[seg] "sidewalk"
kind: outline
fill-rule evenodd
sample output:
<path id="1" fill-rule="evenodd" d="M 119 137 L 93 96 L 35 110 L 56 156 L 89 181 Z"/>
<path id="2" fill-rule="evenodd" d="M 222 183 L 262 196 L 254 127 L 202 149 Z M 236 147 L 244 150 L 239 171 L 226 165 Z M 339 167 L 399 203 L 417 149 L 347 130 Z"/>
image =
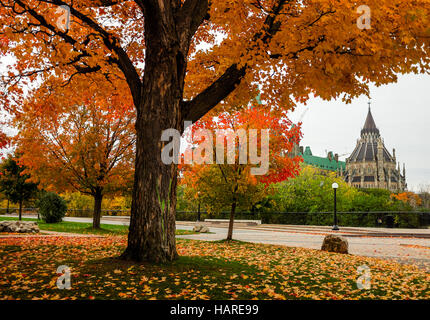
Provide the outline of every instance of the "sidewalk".
<path id="1" fill-rule="evenodd" d="M 256 226 L 247 226 L 238 224 L 234 224 L 234 230 L 253 230 L 273 232 L 281 232 L 296 233 L 320 235 L 336 234 L 347 237 L 382 237 L 417 238 L 430 239 L 430 229 L 405 229 L 383 228 L 357 227 L 345 227 L 339 226 L 340 231 L 333 231 L 331 226 L 319 226 L 297 225 L 286 225 L 264 224 Z M 213 224 L 205 222 L 198 222 L 210 228 L 228 228 L 228 223 L 221 223 Z M 194 226 L 197 222 L 177 221 L 177 225 L 186 226 Z"/>
<path id="2" fill-rule="evenodd" d="M 430 272 L 430 237 L 424 238 L 416 237 L 417 234 L 411 237 L 399 236 L 383 230 L 375 236 L 366 229 L 360 231 L 359 228 L 352 228 L 355 233 L 340 227 L 340 231 L 333 231 L 328 227 L 304 228 L 297 226 L 290 228 L 287 226 L 280 228 L 276 225 L 277 229 L 261 227 L 262 228 L 235 228 L 233 232 L 233 238 L 241 241 L 277 245 L 283 245 L 291 247 L 300 247 L 320 250 L 325 235 L 330 234 L 338 234 L 343 236 L 348 240 L 349 246 L 349 253 L 355 255 L 366 256 L 390 260 L 394 260 L 400 263 L 413 264 Z M 215 241 L 225 239 L 227 235 L 227 228 L 217 228 L 209 227 L 211 234 L 184 235 L 180 238 L 210 241 Z"/>
<path id="3" fill-rule="evenodd" d="M 267 224 L 263 224 L 255 226 L 248 226 L 242 223 L 235 223 L 234 226 L 235 231 L 239 229 L 248 230 L 269 231 L 310 234 L 320 235 L 337 234 L 348 237 L 389 237 L 412 238 L 430 239 L 430 228 L 424 229 L 409 229 L 389 228 L 355 227 L 345 227 L 339 226 L 340 230 L 336 231 L 331 230 L 331 226 L 294 225 Z M 130 218 L 127 216 L 104 216 L 100 219 L 102 224 L 122 225 L 129 225 Z M 93 218 L 77 217 L 65 217 L 63 221 L 91 223 Z M 218 223 L 200 222 L 198 223 L 209 227 L 210 228 L 228 228 L 228 223 Z M 192 221 L 176 221 L 176 225 L 190 229 L 198 222 Z M 0 215 L 0 221 L 2 217 L 18 217 L 15 215 Z M 37 218 L 37 216 L 29 215 L 24 218 Z"/>

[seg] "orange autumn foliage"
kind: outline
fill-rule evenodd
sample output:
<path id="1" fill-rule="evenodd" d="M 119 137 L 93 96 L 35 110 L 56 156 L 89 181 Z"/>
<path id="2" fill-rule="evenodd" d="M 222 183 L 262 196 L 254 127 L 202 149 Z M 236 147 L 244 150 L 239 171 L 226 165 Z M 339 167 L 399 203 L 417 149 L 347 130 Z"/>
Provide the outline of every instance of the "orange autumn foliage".
<path id="1" fill-rule="evenodd" d="M 401 0 L 358 1 L 348 0 L 314 0 L 310 1 L 254 0 L 233 1 L 215 0 L 210 2 L 207 16 L 199 26 L 190 44 L 184 92 L 185 101 L 195 97 L 222 75 L 231 65 L 246 66 L 246 73 L 239 85 L 220 105 L 227 106 L 238 106 L 253 97 L 259 85 L 262 96 L 274 108 L 289 108 L 298 101 L 304 102 L 313 94 L 324 99 L 342 97 L 346 100 L 368 93 L 368 83 L 384 84 L 396 81 L 398 73 L 416 73 L 429 71 L 430 5 L 428 0 L 407 1 Z M 22 86 L 54 73 L 61 76 L 65 82 L 76 73 L 80 72 L 102 78 L 107 75 L 110 80 L 120 79 L 127 85 L 123 75 L 126 69 L 134 67 L 139 78 L 143 79 L 146 43 L 144 32 L 144 13 L 141 1 L 95 1 L 85 0 L 73 1 L 69 29 L 64 34 L 58 25 L 59 5 L 71 3 L 59 1 L 21 0 L 17 1 L 5 0 L 0 3 L 0 56 L 11 54 L 17 58 L 17 63 L 2 79 L 9 91 L 2 96 L 5 108 L 15 108 L 17 102 L 22 102 Z M 356 26 L 361 14 L 357 10 L 359 5 L 368 5 L 371 10 L 371 29 L 361 29 Z M 177 3 L 164 1 L 167 8 L 183 5 L 184 0 Z"/>
<path id="2" fill-rule="evenodd" d="M 265 184 L 276 183 L 297 175 L 299 169 L 298 164 L 301 158 L 298 157 L 292 158 L 286 155 L 292 150 L 294 144 L 299 143 L 301 137 L 300 126 L 294 125 L 288 119 L 285 111 L 280 114 L 271 111 L 265 106 L 256 107 L 252 106 L 239 111 L 233 112 L 225 112 L 218 114 L 215 118 L 209 115 L 198 122 L 192 127 L 192 133 L 204 128 L 214 134 L 213 139 L 215 149 L 216 133 L 225 133 L 226 139 L 234 139 L 234 134 L 241 130 L 247 131 L 247 142 L 249 146 L 251 143 L 256 144 L 257 148 L 261 153 L 261 130 L 269 130 L 269 159 L 270 163 L 268 173 L 261 175 L 257 175 L 250 178 L 250 181 L 260 182 Z M 235 145 L 236 149 L 235 156 L 235 164 L 239 164 L 239 140 L 235 139 Z M 249 169 L 254 167 L 249 160 L 250 154 L 248 145 L 248 163 L 245 165 L 247 174 L 251 175 Z M 252 140 L 250 136 L 250 130 L 257 130 L 257 140 Z M 226 144 L 225 142 L 224 154 L 227 154 Z"/>
<path id="3" fill-rule="evenodd" d="M 1 149 L 7 146 L 8 142 L 8 138 L 7 138 L 6 134 L 5 134 L 1 132 L 0 133 L 0 149 Z"/>
<path id="4" fill-rule="evenodd" d="M 394 199 L 401 201 L 406 204 L 408 204 L 414 207 L 420 206 L 422 203 L 422 199 L 416 194 L 412 192 L 407 191 L 397 194 L 391 194 L 391 198 Z"/>
<path id="5" fill-rule="evenodd" d="M 73 91 L 57 88 L 54 95 L 45 87 L 41 87 L 14 115 L 12 123 L 19 131 L 13 141 L 21 155 L 21 162 L 26 166 L 33 179 L 39 181 L 41 187 L 58 192 L 70 191 L 76 191 L 94 196 L 99 189 L 102 195 L 121 190 L 129 186 L 132 179 L 133 170 L 135 133 L 134 132 L 134 108 L 117 94 L 109 94 L 96 93 L 86 88 L 81 82 L 81 86 L 75 86 Z"/>

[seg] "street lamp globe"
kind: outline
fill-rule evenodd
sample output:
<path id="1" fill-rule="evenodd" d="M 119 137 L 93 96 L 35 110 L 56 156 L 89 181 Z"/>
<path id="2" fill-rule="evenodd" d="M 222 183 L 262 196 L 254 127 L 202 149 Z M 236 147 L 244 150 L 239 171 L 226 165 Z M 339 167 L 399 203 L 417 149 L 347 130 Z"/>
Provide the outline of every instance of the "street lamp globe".
<path id="1" fill-rule="evenodd" d="M 336 183 L 333 183 L 332 186 L 333 189 L 336 189 L 340 186 Z"/>

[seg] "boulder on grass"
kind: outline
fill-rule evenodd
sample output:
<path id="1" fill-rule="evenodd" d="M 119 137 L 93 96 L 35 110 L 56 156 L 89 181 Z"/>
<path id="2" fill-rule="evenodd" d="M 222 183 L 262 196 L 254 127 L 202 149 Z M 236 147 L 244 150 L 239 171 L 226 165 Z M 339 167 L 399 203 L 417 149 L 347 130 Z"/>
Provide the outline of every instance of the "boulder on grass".
<path id="1" fill-rule="evenodd" d="M 196 224 L 193 228 L 193 231 L 196 232 L 203 233 L 207 233 L 209 232 L 209 228 L 205 226 L 200 224 Z"/>
<path id="2" fill-rule="evenodd" d="M 29 221 L 0 221 L 0 232 L 19 233 L 38 233 L 40 230 L 37 224 L 37 222 Z"/>
<path id="3" fill-rule="evenodd" d="M 209 233 L 209 228 L 205 226 L 203 226 L 200 230 L 199 232 L 202 233 Z"/>
<path id="4" fill-rule="evenodd" d="M 193 227 L 193 231 L 196 232 L 200 232 L 200 230 L 205 226 L 197 224 Z"/>
<path id="5" fill-rule="evenodd" d="M 345 237 L 334 235 L 327 235 L 324 239 L 321 249 L 321 250 L 330 252 L 334 252 L 339 253 L 348 254 L 348 242 Z"/>

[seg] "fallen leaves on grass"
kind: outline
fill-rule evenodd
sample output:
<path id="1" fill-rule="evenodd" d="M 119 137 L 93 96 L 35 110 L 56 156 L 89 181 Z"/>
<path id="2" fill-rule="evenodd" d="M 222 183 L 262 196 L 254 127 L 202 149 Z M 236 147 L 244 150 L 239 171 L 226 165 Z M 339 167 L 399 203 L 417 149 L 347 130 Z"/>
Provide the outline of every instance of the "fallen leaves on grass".
<path id="1" fill-rule="evenodd" d="M 430 274 L 416 267 L 372 258 L 331 253 L 309 249 L 236 242 L 213 242 L 178 240 L 178 252 L 181 258 L 175 262 L 159 265 L 143 263 L 135 264 L 117 259 L 126 246 L 126 237 L 121 236 L 99 238 L 81 237 L 21 237 L 0 239 L 0 299 L 273 299 L 430 299 Z M 71 290 L 61 290 L 56 287 L 57 276 L 56 271 L 59 265 L 68 265 L 71 270 Z M 363 264 L 369 266 L 371 273 L 371 290 L 359 290 L 356 281 L 359 275 L 356 269 Z"/>

